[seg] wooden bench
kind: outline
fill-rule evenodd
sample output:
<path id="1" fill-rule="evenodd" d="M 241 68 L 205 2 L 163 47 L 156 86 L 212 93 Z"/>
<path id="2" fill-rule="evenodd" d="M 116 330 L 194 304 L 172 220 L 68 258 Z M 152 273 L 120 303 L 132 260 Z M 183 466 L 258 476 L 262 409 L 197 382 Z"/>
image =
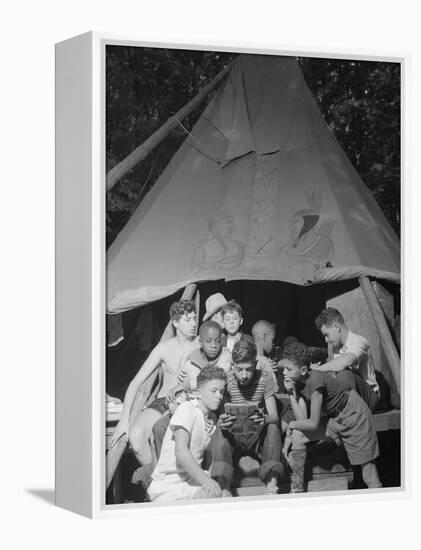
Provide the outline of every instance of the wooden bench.
<path id="1" fill-rule="evenodd" d="M 347 490 L 354 481 L 354 471 L 350 464 L 342 447 L 332 447 L 328 450 L 324 444 L 320 443 L 310 447 L 306 469 L 307 492 L 316 492 L 342 490 Z M 264 495 L 264 485 L 258 477 L 258 464 L 254 463 L 254 468 L 241 469 L 241 461 L 233 492 L 237 496 L 245 496 Z M 378 412 L 373 415 L 375 426 L 377 432 L 384 432 L 401 429 L 401 419 L 400 410 L 394 409 L 383 412 Z M 279 493 L 289 493 L 289 483 L 280 483 Z M 285 395 L 281 398 L 288 399 Z"/>
<path id="2" fill-rule="evenodd" d="M 324 457 L 321 449 L 317 449 L 317 457 L 309 451 L 309 458 L 306 471 L 307 487 L 307 492 L 316 492 L 348 489 L 354 480 L 354 473 L 342 448 L 338 448 Z M 237 496 L 245 496 L 264 495 L 264 485 L 258 477 L 258 465 L 256 461 L 254 465 L 249 461 L 249 468 L 245 467 L 241 469 L 241 460 L 233 492 Z M 400 410 L 395 409 L 376 413 L 373 416 L 377 433 L 401 429 L 401 417 Z M 121 469 L 118 467 L 112 484 L 113 502 L 121 502 L 122 495 L 121 486 Z M 108 450 L 111 437 L 120 415 L 107 415 L 106 438 L 106 449 Z M 289 482 L 280 484 L 279 493 L 289 493 Z M 286 401 L 288 397 L 281 394 L 276 397 Z"/>

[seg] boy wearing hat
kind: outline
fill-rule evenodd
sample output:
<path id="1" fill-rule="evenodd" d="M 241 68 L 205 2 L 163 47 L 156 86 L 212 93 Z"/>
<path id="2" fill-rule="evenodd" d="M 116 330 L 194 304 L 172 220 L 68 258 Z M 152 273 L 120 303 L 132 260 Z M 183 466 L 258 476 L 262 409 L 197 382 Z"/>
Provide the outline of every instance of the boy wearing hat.
<path id="1" fill-rule="evenodd" d="M 216 293 L 208 297 L 205 303 L 206 312 L 203 318 L 203 322 L 210 320 L 214 321 L 218 323 L 222 329 L 224 329 L 224 325 L 221 313 L 221 309 L 228 303 L 224 296 L 220 293 Z"/>

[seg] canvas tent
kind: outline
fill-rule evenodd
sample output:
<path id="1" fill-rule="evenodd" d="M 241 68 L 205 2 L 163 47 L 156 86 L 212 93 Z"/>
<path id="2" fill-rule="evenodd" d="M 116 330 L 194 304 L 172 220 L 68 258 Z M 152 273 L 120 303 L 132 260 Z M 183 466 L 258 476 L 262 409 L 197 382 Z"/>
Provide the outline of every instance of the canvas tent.
<path id="1" fill-rule="evenodd" d="M 107 308 L 110 313 L 117 313 L 161 299 L 192 282 L 215 280 L 273 280 L 306 285 L 332 280 L 344 280 L 366 275 L 395 282 L 399 280 L 399 242 L 372 195 L 356 172 L 328 127 L 305 81 L 296 58 L 254 55 L 240 55 L 234 63 L 230 73 L 173 159 L 110 248 L 107 255 Z"/>
<path id="2" fill-rule="evenodd" d="M 337 306 L 344 313 L 350 328 L 370 339 L 376 369 L 384 375 L 392 391 L 392 403 L 399 407 L 399 360 L 386 326 L 393 323 L 393 297 L 379 284 L 375 283 L 376 296 L 367 277 L 393 285 L 400 280 L 400 243 L 370 192 L 353 167 L 325 122 L 295 58 L 241 54 L 234 63 L 229 74 L 170 163 L 107 252 L 107 310 L 112 315 L 167 301 L 178 291 L 193 292 L 191 283 L 198 283 L 204 299 L 216 290 L 240 301 L 246 311 L 248 326 L 261 317 L 274 321 L 282 335 L 293 334 L 310 345 L 320 345 L 313 321 L 319 310 L 327 305 Z M 125 444 L 121 443 L 119 449 L 108 455 L 107 486 L 111 480 Z M 137 415 L 155 382 L 148 379 L 147 388 L 134 406 Z M 113 328 L 118 342 L 119 322 Z"/>

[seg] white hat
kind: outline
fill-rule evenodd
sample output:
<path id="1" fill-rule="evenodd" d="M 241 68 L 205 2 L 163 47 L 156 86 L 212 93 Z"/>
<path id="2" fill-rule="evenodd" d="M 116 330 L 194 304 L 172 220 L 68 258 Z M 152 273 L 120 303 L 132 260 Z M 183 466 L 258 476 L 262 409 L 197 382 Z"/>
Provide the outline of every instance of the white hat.
<path id="1" fill-rule="evenodd" d="M 228 303 L 222 293 L 217 293 L 212 295 L 206 300 L 205 304 L 206 308 L 206 312 L 203 317 L 203 321 L 205 321 L 211 317 L 221 309 L 224 305 Z"/>

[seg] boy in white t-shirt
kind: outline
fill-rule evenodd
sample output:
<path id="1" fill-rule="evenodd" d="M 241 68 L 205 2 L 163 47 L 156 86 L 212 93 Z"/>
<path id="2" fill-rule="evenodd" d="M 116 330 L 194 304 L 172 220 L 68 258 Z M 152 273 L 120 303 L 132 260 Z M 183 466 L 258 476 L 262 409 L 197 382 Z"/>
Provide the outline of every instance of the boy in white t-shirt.
<path id="1" fill-rule="evenodd" d="M 204 368 L 197 377 L 197 399 L 182 403 L 178 406 L 173 415 L 163 441 L 160 457 L 152 475 L 152 481 L 148 489 L 148 493 L 151 501 L 167 501 L 187 499 L 214 498 L 225 496 L 217 482 L 212 479 L 206 471 L 201 468 L 204 453 L 210 442 L 215 429 L 215 420 L 214 413 L 220 406 L 225 391 L 225 372 L 220 367 L 210 366 Z"/>
<path id="2" fill-rule="evenodd" d="M 328 344 L 332 345 L 333 351 L 333 359 L 322 364 L 312 365 L 312 370 L 323 372 L 330 372 L 335 374 L 346 381 L 350 371 L 353 373 L 357 391 L 373 412 L 380 399 L 380 390 L 376 379 L 374 366 L 371 356 L 369 344 L 365 338 L 350 331 L 341 313 L 335 308 L 329 307 L 321 311 L 314 324 L 321 332 Z"/>

